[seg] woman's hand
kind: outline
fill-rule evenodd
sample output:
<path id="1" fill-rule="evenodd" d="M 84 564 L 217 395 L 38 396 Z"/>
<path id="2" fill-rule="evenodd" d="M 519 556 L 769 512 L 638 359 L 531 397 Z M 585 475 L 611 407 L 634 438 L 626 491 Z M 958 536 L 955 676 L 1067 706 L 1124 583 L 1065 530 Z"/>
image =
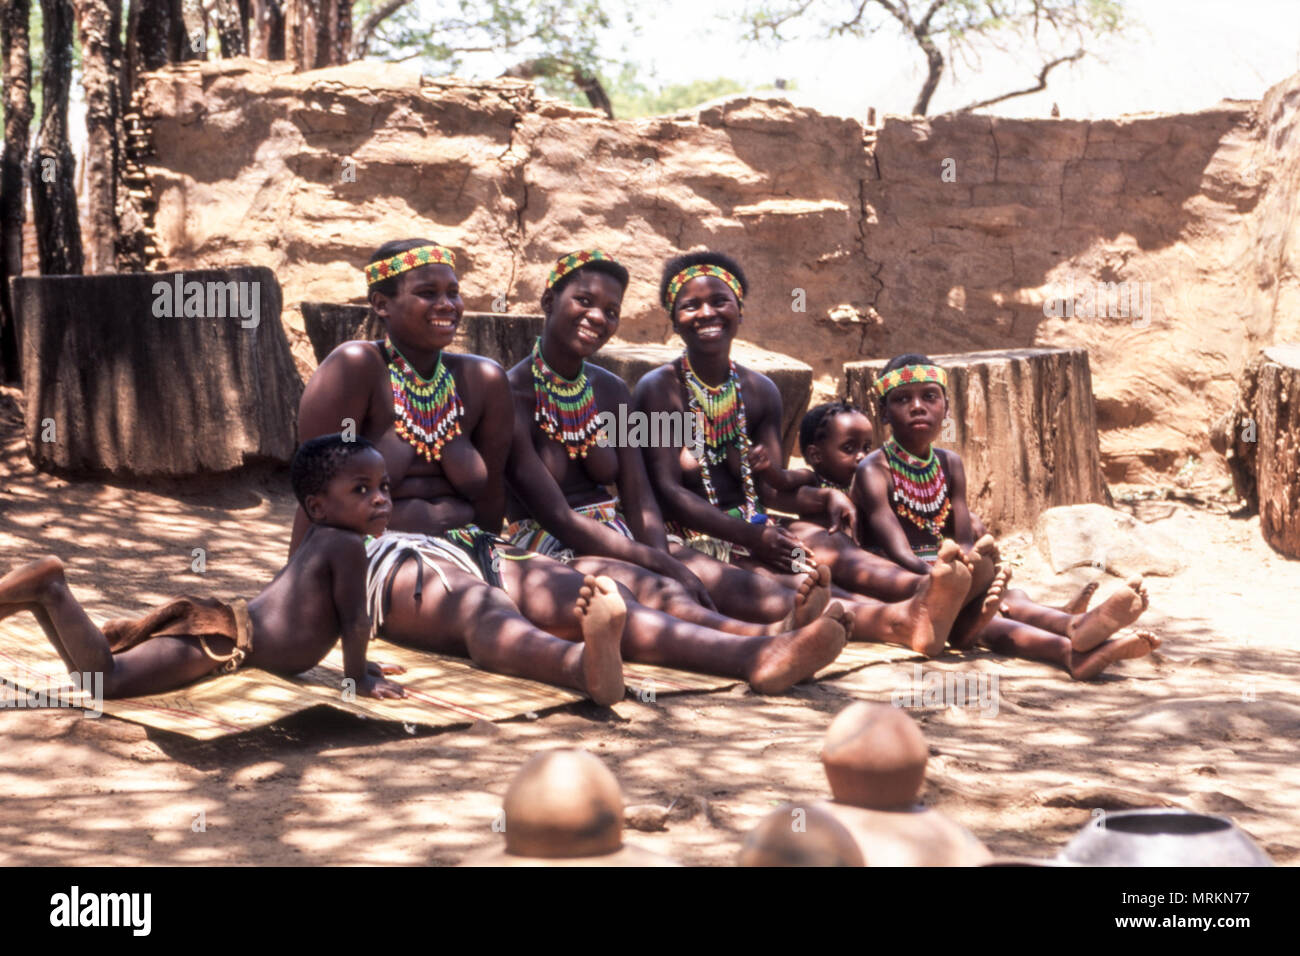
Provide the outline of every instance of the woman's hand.
<path id="1" fill-rule="evenodd" d="M 811 551 L 796 537 L 774 522 L 768 521 L 764 526 L 757 546 L 752 549 L 754 557 L 786 573 L 798 573 L 804 565 L 815 564 Z"/>

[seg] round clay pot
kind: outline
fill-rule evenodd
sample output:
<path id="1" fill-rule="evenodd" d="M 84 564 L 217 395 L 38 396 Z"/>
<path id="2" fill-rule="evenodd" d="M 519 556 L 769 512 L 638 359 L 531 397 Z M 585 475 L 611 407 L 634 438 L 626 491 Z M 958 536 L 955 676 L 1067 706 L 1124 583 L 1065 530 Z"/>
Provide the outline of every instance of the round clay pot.
<path id="1" fill-rule="evenodd" d="M 1091 866 L 1273 866 L 1271 859 L 1228 818 L 1176 809 L 1142 809 L 1109 813 L 1095 818 L 1074 837 L 1059 857 L 1062 861 Z"/>

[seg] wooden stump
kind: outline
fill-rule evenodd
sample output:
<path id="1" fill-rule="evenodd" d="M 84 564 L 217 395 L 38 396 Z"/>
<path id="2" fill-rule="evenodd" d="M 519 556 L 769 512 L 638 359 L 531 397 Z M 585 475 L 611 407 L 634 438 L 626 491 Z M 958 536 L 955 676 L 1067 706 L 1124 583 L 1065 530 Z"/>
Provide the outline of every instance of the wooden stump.
<path id="1" fill-rule="evenodd" d="M 483 356 L 494 359 L 507 369 L 529 355 L 544 324 L 544 316 L 530 314 L 485 313 L 465 312 L 451 347 L 452 351 Z M 354 339 L 378 340 L 384 336 L 379 322 L 370 322 L 368 306 L 311 302 L 302 302 L 301 307 L 305 326 L 319 364 L 339 344 Z"/>
<path id="2" fill-rule="evenodd" d="M 960 454 L 965 466 L 968 505 L 996 534 L 1032 527 L 1041 512 L 1057 505 L 1111 502 L 1101 471 L 1095 408 L 1087 352 L 1083 349 L 1041 349 L 978 352 L 931 356 L 948 373 L 951 422 L 947 422 L 938 445 Z M 844 367 L 847 395 L 872 418 L 877 446 L 886 438 L 873 385 L 886 360 L 847 363 Z"/>
<path id="3" fill-rule="evenodd" d="M 273 271 L 260 266 L 228 269 L 83 277 L 63 276 L 15 279 L 12 287 L 21 343 L 25 424 L 30 454 L 38 467 L 66 474 L 169 478 L 227 472 L 261 461 L 288 463 L 296 448 L 296 414 L 302 387 L 280 320 L 281 292 Z"/>
<path id="4" fill-rule="evenodd" d="M 812 389 L 812 367 L 783 354 L 762 349 L 747 343 L 736 342 L 733 346 L 732 359 L 772 379 L 781 393 L 783 413 L 781 426 L 783 463 L 788 462 L 797 442 L 798 425 L 807 409 Z M 682 352 L 682 345 L 636 344 L 610 344 L 593 356 L 592 363 L 619 375 L 633 391 L 641 377 L 650 371 L 677 358 Z"/>
<path id="5" fill-rule="evenodd" d="M 1228 428 L 1231 432 L 1226 450 L 1237 491 L 1260 514 L 1262 535 L 1272 548 L 1289 557 L 1300 557 L 1300 344 L 1283 344 L 1265 348 L 1244 370 Z"/>

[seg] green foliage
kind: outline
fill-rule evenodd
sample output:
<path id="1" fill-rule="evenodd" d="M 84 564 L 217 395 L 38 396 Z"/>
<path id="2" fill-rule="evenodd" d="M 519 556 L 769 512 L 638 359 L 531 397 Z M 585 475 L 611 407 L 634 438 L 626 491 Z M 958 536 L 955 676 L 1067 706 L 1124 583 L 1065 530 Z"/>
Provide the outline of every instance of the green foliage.
<path id="1" fill-rule="evenodd" d="M 378 26 L 370 53 L 391 62 L 418 59 L 427 73 L 454 73 L 463 66 L 465 54 L 491 52 L 504 53 L 517 60 L 539 61 L 549 76 L 576 67 L 593 73 L 601 62 L 597 49 L 602 32 L 609 28 L 608 4 L 593 0 L 440 0 L 430 3 L 415 2 L 402 8 Z M 361 0 L 354 9 L 354 23 L 360 23 L 378 0 Z"/>
<path id="2" fill-rule="evenodd" d="M 668 114 L 690 109 L 717 97 L 747 92 L 747 87 L 733 79 L 725 77 L 653 87 L 642 81 L 636 67 L 626 63 L 616 77 L 600 76 L 601 82 L 608 94 L 617 118 L 626 119 Z M 543 78 L 538 85 L 545 94 L 585 107 L 590 106 L 584 94 L 565 76 Z"/>

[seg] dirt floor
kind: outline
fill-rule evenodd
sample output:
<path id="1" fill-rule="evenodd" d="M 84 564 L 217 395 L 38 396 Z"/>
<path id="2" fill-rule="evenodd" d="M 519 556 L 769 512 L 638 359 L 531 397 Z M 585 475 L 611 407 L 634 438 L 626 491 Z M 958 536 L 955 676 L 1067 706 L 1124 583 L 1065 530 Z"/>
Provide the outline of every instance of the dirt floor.
<path id="1" fill-rule="evenodd" d="M 92 720 L 67 711 L 0 710 L 0 864 L 451 864 L 502 839 L 491 827 L 512 774 L 531 754 L 558 746 L 584 746 L 607 761 L 622 783 L 628 804 L 676 804 L 664 832 L 629 832 L 628 840 L 687 864 L 730 864 L 753 823 L 782 801 L 820 798 L 827 790 L 818 757 L 822 735 L 833 714 L 854 699 L 886 701 L 913 686 L 914 664 L 877 666 L 769 699 L 743 689 L 625 701 L 608 710 L 580 703 L 542 716 L 428 734 L 317 709 L 259 731 L 204 744 L 108 717 Z M 1159 489 L 1124 489 L 1119 502 L 1174 534 L 1190 567 L 1176 577 L 1147 579 L 1153 605 L 1141 623 L 1160 632 L 1166 645 L 1150 658 L 1118 665 L 1096 683 L 1075 683 L 1051 667 L 982 654 L 925 665 L 924 672 L 969 671 L 997 678 L 997 709 L 914 709 L 932 749 L 924 801 L 969 828 L 997 854 L 1046 857 L 1055 854 L 1096 810 L 1171 804 L 1230 815 L 1280 863 L 1300 863 L 1300 766 L 1294 756 L 1300 732 L 1300 660 L 1295 619 L 1300 563 L 1279 558 L 1260 538 L 1257 519 L 1234 519 L 1211 497 L 1138 501 Z M 293 502 L 284 481 L 250 479 L 183 495 L 65 481 L 35 472 L 25 455 L 13 389 L 0 392 L 0 570 L 47 552 L 64 558 L 77 595 L 148 606 L 182 591 L 251 596 L 271 577 L 285 557 Z M 1097 572 L 1082 570 L 1053 576 L 1027 534 L 1003 541 L 1020 585 L 1048 603 L 1059 603 Z M 190 571 L 195 547 L 207 551 L 206 574 Z M 1107 577 L 1101 595 L 1120 582 Z"/>

